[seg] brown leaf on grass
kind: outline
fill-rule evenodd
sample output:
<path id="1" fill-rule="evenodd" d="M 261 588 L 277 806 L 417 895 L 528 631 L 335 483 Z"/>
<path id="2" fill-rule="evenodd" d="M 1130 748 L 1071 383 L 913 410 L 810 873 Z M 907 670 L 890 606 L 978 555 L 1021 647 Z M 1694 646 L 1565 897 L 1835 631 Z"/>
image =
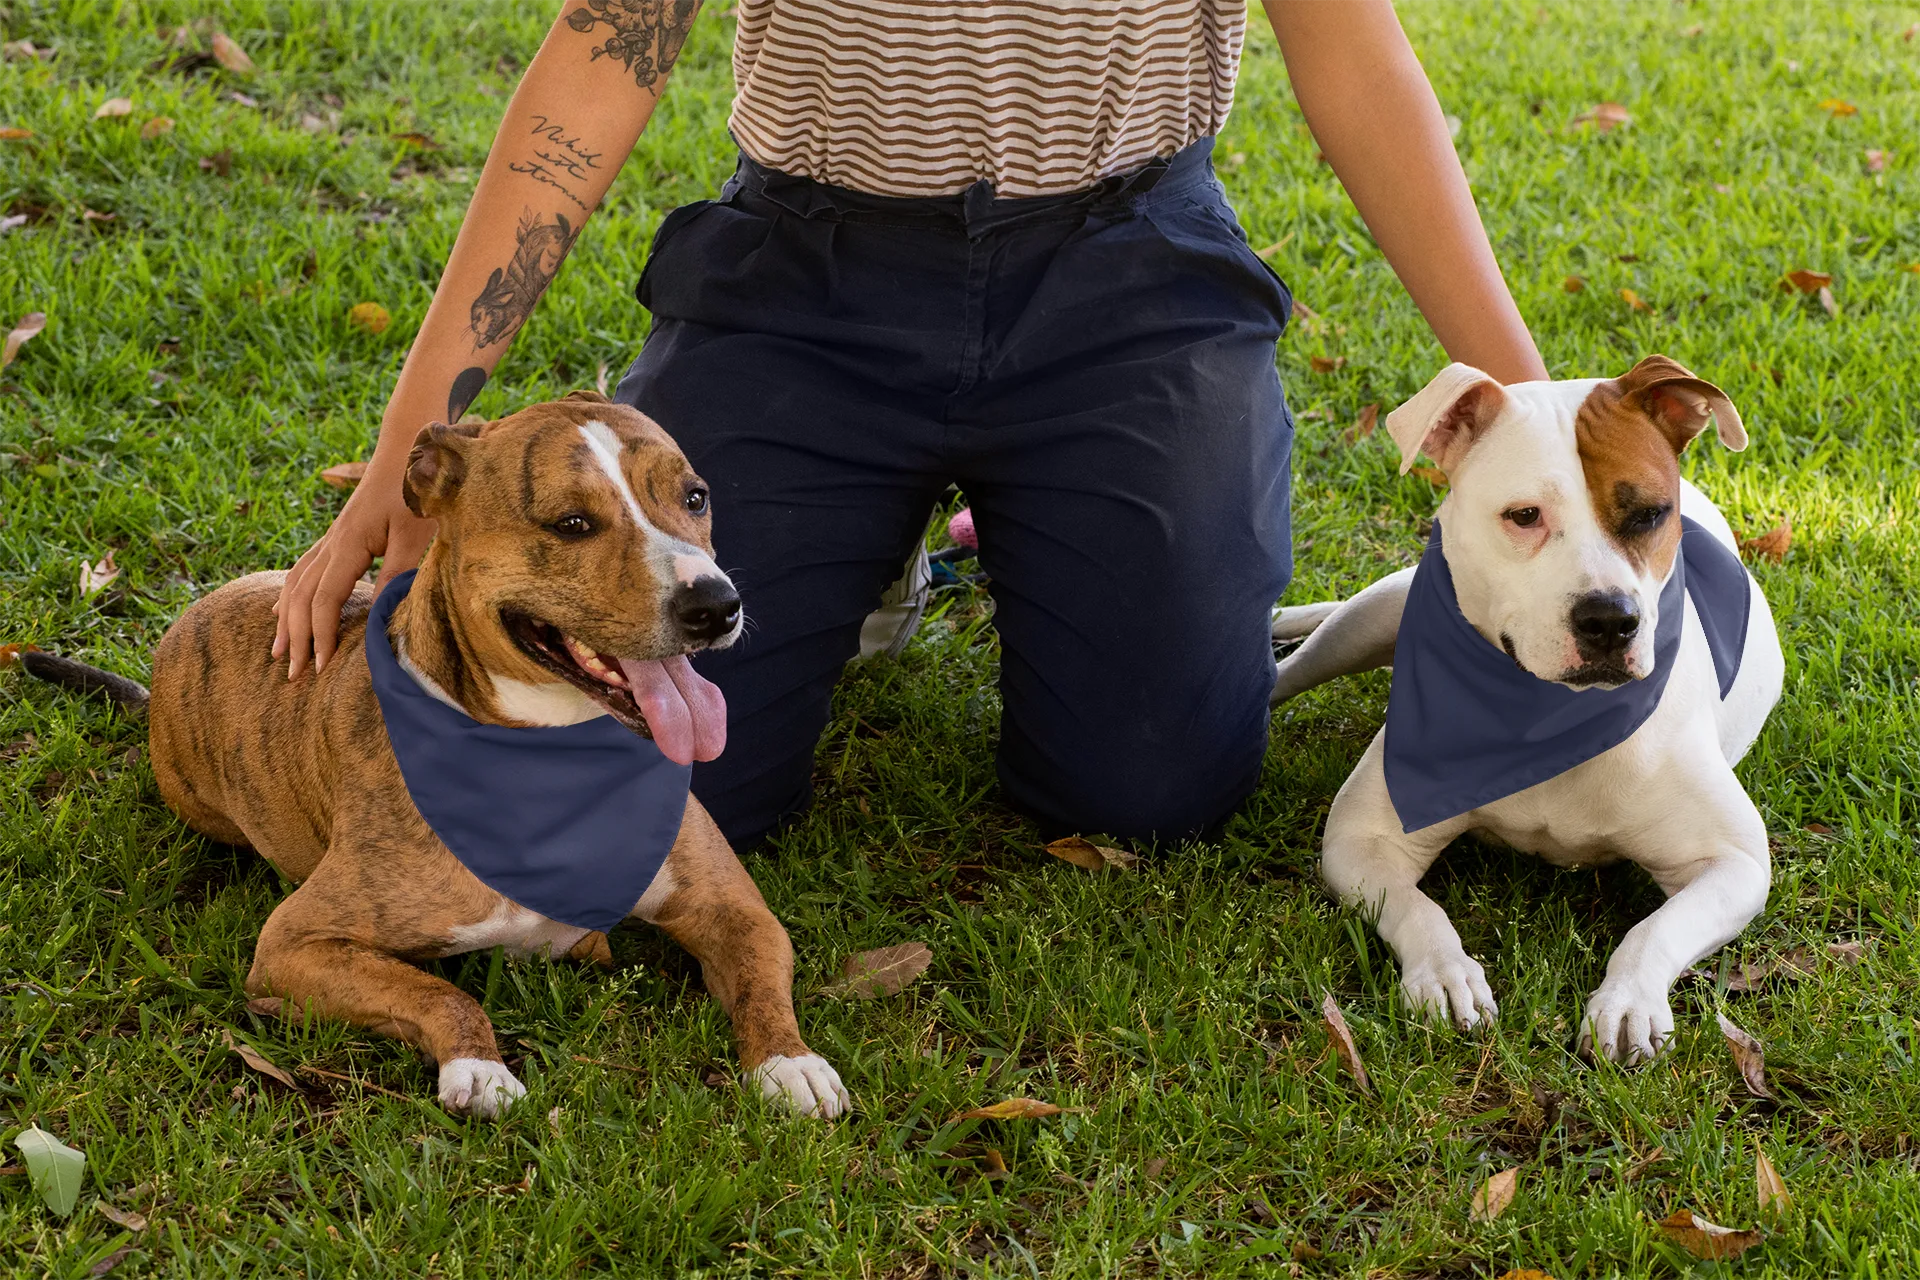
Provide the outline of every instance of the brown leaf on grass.
<path id="1" fill-rule="evenodd" d="M 1623 288 L 1618 291 L 1621 298 L 1634 312 L 1651 312 L 1651 306 L 1646 302 L 1633 290 L 1629 288 Z"/>
<path id="2" fill-rule="evenodd" d="M 1525 1268 L 1523 1269 L 1514 1269 L 1502 1274 L 1497 1280 L 1555 1280 L 1550 1274 L 1537 1269 Z"/>
<path id="3" fill-rule="evenodd" d="M 1380 406 L 1376 401 L 1363 406 L 1354 422 L 1344 434 L 1346 444 L 1352 445 L 1373 435 L 1377 427 Z"/>
<path id="4" fill-rule="evenodd" d="M 47 317 L 43 312 L 30 312 L 23 316 L 8 333 L 0 350 L 0 369 L 4 369 L 14 361 L 23 345 L 35 337 L 45 328 Z"/>
<path id="5" fill-rule="evenodd" d="M 1781 280 L 1781 289 L 1792 288 L 1803 294 L 1811 294 L 1822 288 L 1831 284 L 1832 276 L 1828 273 L 1814 271 L 1806 268 L 1801 268 L 1787 273 Z"/>
<path id="6" fill-rule="evenodd" d="M 1786 1212 L 1791 1206 L 1791 1198 L 1784 1182 L 1763 1149 L 1756 1148 L 1755 1172 L 1758 1208 L 1762 1214 Z"/>
<path id="7" fill-rule="evenodd" d="M 135 1248 L 135 1242 L 130 1242 L 117 1248 L 100 1259 L 89 1268 L 88 1275 L 92 1277 L 98 1277 L 106 1275 L 115 1269 Z"/>
<path id="8" fill-rule="evenodd" d="M 224 149 L 219 152 L 198 158 L 198 167 L 204 172 L 212 172 L 223 178 L 230 175 L 234 155 L 230 149 Z"/>
<path id="9" fill-rule="evenodd" d="M 126 1230 L 137 1233 L 145 1230 L 149 1224 L 147 1218 L 136 1211 L 122 1210 L 101 1199 L 96 1199 L 94 1207 L 105 1218 Z"/>
<path id="10" fill-rule="evenodd" d="M 1749 539 L 1739 539 L 1739 546 L 1753 558 L 1764 559 L 1774 563 L 1782 562 L 1790 550 L 1792 539 L 1791 517 L 1783 516 L 1778 524 L 1766 532 Z"/>
<path id="11" fill-rule="evenodd" d="M 230 1030 L 222 1028 L 222 1042 L 225 1047 L 238 1055 L 249 1068 L 272 1079 L 297 1092 L 302 1091 L 293 1076 L 277 1066 L 249 1045 L 234 1038 Z"/>
<path id="12" fill-rule="evenodd" d="M 0 56 L 9 61 L 23 61 L 50 60 L 56 56 L 56 51 L 51 48 L 37 48 L 30 40 L 22 39 L 0 44 Z"/>
<path id="13" fill-rule="evenodd" d="M 1718 1014 L 1718 1023 L 1749 1093 L 1754 1097 L 1771 1100 L 1775 1097 L 1765 1082 L 1763 1046 L 1758 1041 L 1723 1014 Z"/>
<path id="14" fill-rule="evenodd" d="M 1873 174 L 1883 173 L 1886 169 L 1891 154 L 1883 149 L 1869 148 L 1865 150 L 1865 166 L 1868 173 Z"/>
<path id="15" fill-rule="evenodd" d="M 1409 473 L 1422 479 L 1439 488 L 1448 488 L 1450 483 L 1448 477 L 1442 472 L 1436 468 L 1422 464 L 1412 467 Z"/>
<path id="16" fill-rule="evenodd" d="M 1344 367 L 1347 363 L 1347 357 L 1333 357 L 1311 356 L 1309 362 L 1313 371 L 1317 373 L 1329 373 Z"/>
<path id="17" fill-rule="evenodd" d="M 1321 1013 L 1333 1048 L 1341 1064 L 1351 1076 L 1363 1096 L 1372 1097 L 1370 1081 L 1349 1027 L 1333 996 L 1328 992 L 1323 998 Z"/>
<path id="18" fill-rule="evenodd" d="M 1817 822 L 1809 822 L 1802 827 L 1807 832 L 1817 835 L 1831 835 L 1834 829 L 1825 824 Z"/>
<path id="19" fill-rule="evenodd" d="M 1847 101 L 1837 98 L 1828 98 L 1819 103 L 1819 109 L 1826 111 L 1835 119 L 1859 115 L 1858 107 Z"/>
<path id="20" fill-rule="evenodd" d="M 369 464 L 363 460 L 333 465 L 319 472 L 320 478 L 329 486 L 341 489 L 351 489 L 364 477 Z"/>
<path id="21" fill-rule="evenodd" d="M 999 1180 L 1009 1176 L 1009 1170 L 1004 1157 L 998 1149 L 988 1149 L 981 1159 L 981 1178 L 988 1180 Z"/>
<path id="22" fill-rule="evenodd" d="M 1916 33 L 1920 33 L 1920 23 L 1916 23 L 1911 25 L 1901 33 L 1901 40 L 1908 42 L 1912 42 Z"/>
<path id="23" fill-rule="evenodd" d="M 78 577 L 79 589 L 83 598 L 92 596 L 116 580 L 121 571 L 114 561 L 114 551 L 110 548 L 99 562 L 89 564 L 83 561 Z"/>
<path id="24" fill-rule="evenodd" d="M 1519 1169 L 1515 1167 L 1497 1172 L 1485 1180 L 1475 1192 L 1470 1207 L 1470 1221 L 1488 1223 L 1498 1218 L 1511 1203 L 1516 1194 Z"/>
<path id="25" fill-rule="evenodd" d="M 390 313 L 380 304 L 372 302 L 364 302 L 353 305 L 348 314 L 349 325 L 370 334 L 379 334 L 389 326 L 391 319 Z"/>
<path id="26" fill-rule="evenodd" d="M 224 69 L 237 75 L 250 75 L 255 69 L 254 64 L 249 56 L 239 44 L 223 32 L 216 31 L 211 34 L 211 50 L 213 58 Z"/>
<path id="27" fill-rule="evenodd" d="M 1705 30 L 1704 25 L 1696 23 L 1684 30 L 1681 34 L 1685 37 L 1690 39 L 1699 37 Z"/>
<path id="28" fill-rule="evenodd" d="M 171 117 L 161 116 L 156 116 L 144 123 L 140 131 L 140 138 L 149 141 L 173 131 L 175 127 L 175 122 Z"/>
<path id="29" fill-rule="evenodd" d="M 83 209 L 82 216 L 82 222 L 111 222 L 117 220 L 117 213 L 95 211 L 91 209 Z"/>
<path id="30" fill-rule="evenodd" d="M 1572 118 L 1570 127 L 1592 126 L 1597 132 L 1605 133 L 1631 122 L 1631 114 L 1623 105 L 1612 102 L 1601 102 Z"/>
<path id="31" fill-rule="evenodd" d="M 34 136 L 33 131 L 25 128 L 14 126 L 0 127 L 0 140 L 22 140 L 29 139 Z"/>
<path id="32" fill-rule="evenodd" d="M 851 956 L 842 964 L 840 980 L 821 989 L 820 994 L 836 998 L 852 997 L 870 999 L 897 994 L 922 974 L 931 963 L 932 953 L 925 943 L 916 941 L 867 951 Z"/>
<path id="33" fill-rule="evenodd" d="M 271 1018 L 281 1016 L 285 1001 L 278 997 L 257 997 L 247 1001 L 245 1006 L 248 1011 L 258 1016 Z"/>
<path id="34" fill-rule="evenodd" d="M 1306 321 L 1316 319 L 1318 314 L 1298 299 L 1294 299 L 1291 304 L 1291 317 L 1296 320 Z"/>
<path id="35" fill-rule="evenodd" d="M 133 105 L 131 98 L 119 97 L 106 100 L 94 113 L 94 119 L 126 117 L 131 114 Z"/>
<path id="36" fill-rule="evenodd" d="M 1569 293 L 1578 293 L 1583 291 L 1587 285 L 1584 278 L 1578 275 L 1567 275 L 1563 281 L 1563 290 Z"/>
<path id="37" fill-rule="evenodd" d="M 1048 843 L 1045 848 L 1049 854 L 1087 870 L 1135 870 L 1140 862 L 1139 856 L 1129 851 L 1095 844 L 1078 835 L 1061 838 Z"/>
<path id="38" fill-rule="evenodd" d="M 1684 1209 L 1679 1209 L 1657 1224 L 1666 1235 L 1696 1257 L 1708 1259 L 1734 1258 L 1761 1241 L 1762 1233 L 1757 1230 L 1743 1230 L 1719 1226 Z"/>
<path id="39" fill-rule="evenodd" d="M 1821 306 L 1831 318 L 1837 318 L 1840 310 L 1831 288 L 1827 287 L 1820 287 L 1816 293 Z"/>
<path id="40" fill-rule="evenodd" d="M 1280 240 L 1255 251 L 1256 256 L 1264 261 L 1269 260 L 1283 249 L 1294 239 L 1296 233 L 1290 232 Z"/>
<path id="41" fill-rule="evenodd" d="M 1058 1114 L 1080 1112 L 1084 1108 L 1067 1108 L 1043 1101 L 1024 1097 L 1014 1097 L 989 1105 L 964 1111 L 955 1115 L 953 1120 L 977 1119 L 998 1121 L 1041 1118 Z"/>
<path id="42" fill-rule="evenodd" d="M 441 146 L 428 135 L 424 133 L 415 131 L 410 131 L 390 135 L 394 140 L 419 149 L 431 151 L 441 150 Z"/>

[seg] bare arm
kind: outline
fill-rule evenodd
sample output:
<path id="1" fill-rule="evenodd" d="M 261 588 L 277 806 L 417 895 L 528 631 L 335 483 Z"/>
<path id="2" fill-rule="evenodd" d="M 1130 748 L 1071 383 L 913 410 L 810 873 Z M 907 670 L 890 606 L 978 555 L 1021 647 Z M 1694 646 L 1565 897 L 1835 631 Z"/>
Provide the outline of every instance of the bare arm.
<path id="1" fill-rule="evenodd" d="M 1451 358 L 1481 368 L 1505 383 L 1545 378 L 1548 374 L 1496 262 L 1434 93 L 1403 32 L 1389 0 L 1264 0 L 1299 102 L 1313 134 L 1394 270 Z"/>
<path id="2" fill-rule="evenodd" d="M 310 651 L 321 667 L 336 647 L 339 611 L 376 555 L 384 557 L 381 581 L 416 564 L 432 535 L 433 522 L 416 516 L 404 506 L 401 481 L 416 433 L 432 421 L 456 422 L 480 391 L 549 283 L 649 120 L 702 0 L 643 0 L 623 6 L 569 0 L 525 73 L 506 111 L 436 293 L 390 397 L 366 474 L 328 532 L 296 562 L 282 590 L 274 655 L 289 657 L 289 678 L 300 675 Z"/>

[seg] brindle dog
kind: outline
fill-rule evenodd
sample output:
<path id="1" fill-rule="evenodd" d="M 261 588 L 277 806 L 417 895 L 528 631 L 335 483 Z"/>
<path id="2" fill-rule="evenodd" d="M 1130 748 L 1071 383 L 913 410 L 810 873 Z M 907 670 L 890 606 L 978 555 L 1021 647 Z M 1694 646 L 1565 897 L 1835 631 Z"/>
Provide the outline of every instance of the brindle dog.
<path id="1" fill-rule="evenodd" d="M 289 681 L 271 653 L 282 573 L 259 573 L 221 587 L 191 607 L 164 636 L 153 659 L 152 689 L 38 652 L 25 665 L 34 675 L 148 706 L 152 765 L 164 799 L 194 828 L 220 841 L 252 846 L 299 886 L 268 916 L 245 987 L 252 996 L 280 998 L 284 1015 L 340 1018 L 409 1041 L 439 1062 L 439 1099 L 450 1109 L 494 1117 L 525 1091 L 502 1062 L 489 1019 L 472 996 L 408 962 L 494 947 L 609 962 L 606 935 L 551 921 L 489 889 L 451 854 L 414 807 L 389 744 L 362 644 L 373 588 L 359 586 L 345 612 L 338 652 L 322 671 Z M 388 631 L 396 656 L 425 689 L 486 724 L 565 725 L 608 713 L 644 733 L 651 715 L 686 717 L 657 737 L 669 755 L 713 754 L 725 713 L 685 665 L 685 653 L 731 643 L 742 625 L 736 593 L 712 561 L 707 490 L 667 434 L 644 415 L 586 392 L 481 426 L 430 426 L 419 435 L 405 480 L 408 505 L 438 521 L 437 535 Z M 834 1117 L 850 1104 L 835 1070 L 802 1042 L 793 1012 L 791 943 L 699 800 L 689 797 L 672 853 L 631 914 L 665 929 L 700 961 L 708 987 L 731 1016 L 747 1077 L 800 1112 Z"/>

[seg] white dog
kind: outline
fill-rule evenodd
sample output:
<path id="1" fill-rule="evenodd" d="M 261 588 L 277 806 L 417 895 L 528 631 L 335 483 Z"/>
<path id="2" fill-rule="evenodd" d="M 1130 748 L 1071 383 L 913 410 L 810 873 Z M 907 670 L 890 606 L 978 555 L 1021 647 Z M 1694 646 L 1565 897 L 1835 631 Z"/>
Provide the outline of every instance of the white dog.
<path id="1" fill-rule="evenodd" d="M 1619 379 L 1502 384 L 1478 370 L 1455 363 L 1387 419 L 1406 471 L 1424 450 L 1451 480 L 1423 563 L 1380 580 L 1346 602 L 1280 610 L 1274 637 L 1307 640 L 1278 664 L 1275 704 L 1338 675 L 1391 664 L 1395 668 L 1387 722 L 1340 791 L 1328 819 L 1321 870 L 1342 902 L 1377 912 L 1377 930 L 1401 961 L 1405 998 L 1466 1030 L 1498 1012 L 1481 965 L 1468 955 L 1445 912 L 1417 887 L 1424 873 L 1455 838 L 1472 830 L 1569 868 L 1628 858 L 1646 869 L 1669 899 L 1625 936 L 1583 1015 L 1579 1049 L 1629 1064 L 1652 1059 L 1674 1027 L 1667 992 L 1684 968 L 1730 941 L 1765 904 L 1771 875 L 1766 827 L 1731 769 L 1755 740 L 1782 689 L 1783 659 L 1766 599 L 1738 561 L 1731 529 L 1711 501 L 1679 476 L 1678 455 L 1713 420 L 1726 447 L 1745 448 L 1743 423 L 1724 393 L 1663 356 L 1648 357 Z"/>

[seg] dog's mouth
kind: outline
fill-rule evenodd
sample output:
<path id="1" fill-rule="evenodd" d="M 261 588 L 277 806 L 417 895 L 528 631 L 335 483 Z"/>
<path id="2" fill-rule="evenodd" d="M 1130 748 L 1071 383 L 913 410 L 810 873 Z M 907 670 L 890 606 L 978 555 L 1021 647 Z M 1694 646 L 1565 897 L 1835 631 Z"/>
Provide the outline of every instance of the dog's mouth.
<path id="1" fill-rule="evenodd" d="M 1572 687 L 1583 688 L 1596 686 L 1617 687 L 1630 683 L 1638 677 L 1621 662 L 1610 660 L 1588 662 L 1563 674 L 1558 682 Z"/>
<path id="2" fill-rule="evenodd" d="M 523 653 L 541 667 L 569 683 L 599 705 L 624 726 L 643 737 L 652 738 L 653 733 L 634 695 L 632 685 L 616 658 L 600 653 L 552 625 L 523 614 L 504 612 L 501 618 L 508 634 Z"/>

